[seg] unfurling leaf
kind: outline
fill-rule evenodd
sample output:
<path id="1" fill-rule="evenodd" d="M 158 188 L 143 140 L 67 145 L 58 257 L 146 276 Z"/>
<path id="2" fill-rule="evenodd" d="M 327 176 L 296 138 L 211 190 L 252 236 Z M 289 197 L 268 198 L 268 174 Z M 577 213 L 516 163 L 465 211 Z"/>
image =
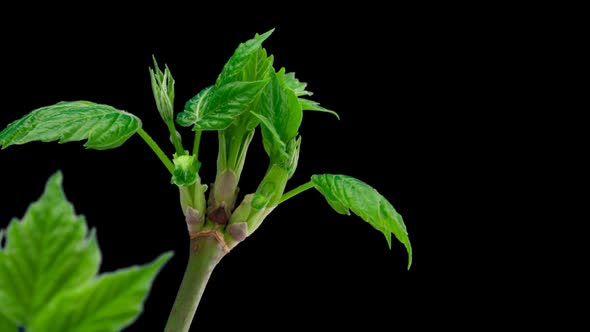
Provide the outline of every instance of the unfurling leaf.
<path id="1" fill-rule="evenodd" d="M 267 56 L 266 50 L 259 46 L 259 50 L 252 55 L 250 60 L 243 69 L 241 75 L 237 75 L 237 78 L 241 77 L 241 81 L 249 82 L 263 80 L 269 80 L 269 75 L 275 70 L 272 68 L 273 60 L 273 56 Z M 247 132 L 254 130 L 259 124 L 259 119 L 251 114 L 251 112 L 259 113 L 260 96 L 251 103 L 249 108 L 250 112 L 247 111 L 243 113 L 233 122 L 233 126 L 226 129 L 226 137 L 238 136 L 244 136 L 244 130 Z"/>
<path id="2" fill-rule="evenodd" d="M 175 154 L 173 160 L 175 167 L 171 180 L 172 184 L 179 186 L 189 186 L 193 184 L 197 181 L 197 177 L 200 166 L 200 164 L 196 157 L 197 156 L 181 155 L 179 156 Z"/>
<path id="3" fill-rule="evenodd" d="M 297 97 L 304 95 L 310 96 L 314 94 L 313 93 L 305 90 L 307 83 L 303 82 L 301 82 L 295 77 L 295 73 L 291 72 L 284 75 L 284 79 L 286 87 L 290 89 L 294 92 Z"/>
<path id="4" fill-rule="evenodd" d="M 5 148 L 11 145 L 28 143 L 34 141 L 41 141 L 46 142 L 59 140 L 59 143 L 87 140 L 84 146 L 88 148 L 100 150 L 115 148 L 121 145 L 141 127 L 140 119 L 129 113 L 115 109 L 111 106 L 84 101 L 76 101 L 74 102 L 61 102 L 54 105 L 40 108 L 9 124 L 0 134 L 0 145 Z"/>
<path id="5" fill-rule="evenodd" d="M 222 130 L 228 127 L 232 123 L 234 119 L 247 110 L 267 84 L 268 80 L 261 81 L 247 82 L 233 82 L 225 84 L 219 87 L 214 87 L 207 98 L 207 102 L 200 118 L 196 121 L 194 130 Z"/>
<path id="6" fill-rule="evenodd" d="M 258 113 L 252 112 L 253 115 L 262 123 L 263 139 L 263 145 L 265 150 L 269 156 L 280 154 L 284 155 L 286 159 L 288 156 L 285 151 L 286 145 L 281 138 L 270 119 Z"/>
<path id="7" fill-rule="evenodd" d="M 155 57 L 153 57 L 154 69 L 149 69 L 151 81 L 152 89 L 157 108 L 162 118 L 167 125 L 173 125 L 173 108 L 175 93 L 174 86 L 175 82 L 167 65 L 163 73 L 159 67 Z"/>
<path id="8" fill-rule="evenodd" d="M 194 130 L 223 130 L 229 127 L 239 116 L 244 115 L 243 123 L 249 123 L 250 115 L 246 112 L 257 99 L 260 93 L 268 82 L 268 74 L 272 69 L 272 56 L 268 57 L 266 52 L 261 46 L 263 41 L 269 37 L 273 30 L 257 36 L 252 39 L 240 44 L 226 64 L 217 79 L 215 85 L 204 90 L 187 102 L 185 106 L 185 112 L 179 114 L 176 121 L 183 126 L 195 124 Z"/>
<path id="9" fill-rule="evenodd" d="M 241 80 L 242 79 L 241 75 L 244 68 L 250 64 L 253 56 L 258 56 L 257 54 L 263 42 L 273 33 L 274 29 L 273 29 L 261 35 L 257 35 L 252 39 L 240 44 L 223 68 L 222 71 L 218 77 L 216 82 L 215 87 L 219 87 L 228 83 Z"/>
<path id="10" fill-rule="evenodd" d="M 263 128 L 263 141 L 266 151 L 272 158 L 277 155 L 286 154 L 285 147 L 297 136 L 298 130 L 302 120 L 302 112 L 301 107 L 294 93 L 290 90 L 284 87 L 283 77 L 284 71 L 277 73 L 271 73 L 271 80 L 262 93 L 259 106 L 261 114 L 256 115 L 262 120 Z"/>
<path id="11" fill-rule="evenodd" d="M 274 59 L 272 55 L 268 57 L 266 50 L 260 46 L 259 46 L 258 50 L 251 55 L 249 60 L 243 68 L 240 76 L 239 73 L 236 78 L 242 81 L 255 81 L 268 79 L 270 73 L 273 69 L 272 67 Z"/>
<path id="12" fill-rule="evenodd" d="M 340 120 L 339 115 L 334 111 L 327 109 L 323 107 L 318 103 L 307 99 L 300 98 L 297 100 L 299 100 L 302 110 L 307 111 L 315 111 L 329 113 L 333 115 L 339 120 Z"/>
<path id="13" fill-rule="evenodd" d="M 312 181 L 316 189 L 322 193 L 328 202 L 338 213 L 350 215 L 350 210 L 384 234 L 387 240 L 389 246 L 391 249 L 391 232 L 405 246 L 408 253 L 408 269 L 411 265 L 412 261 L 412 250 L 406 227 L 401 216 L 389 202 L 371 186 L 359 180 L 349 176 L 343 175 L 322 174 L 312 176 Z"/>
<path id="14" fill-rule="evenodd" d="M 284 75 L 285 86 L 292 91 L 298 98 L 302 110 L 316 111 L 329 113 L 335 116 L 340 119 L 338 114 L 333 111 L 320 106 L 320 104 L 314 101 L 298 97 L 305 95 L 310 97 L 313 93 L 305 90 L 307 83 L 301 82 L 295 77 L 295 73 L 290 72 Z"/>
<path id="15" fill-rule="evenodd" d="M 162 257 L 154 265 L 129 270 L 144 276 L 133 279 L 125 277 L 116 277 L 125 273 L 121 272 L 96 277 L 100 263 L 101 257 L 94 230 L 89 233 L 83 217 L 75 215 L 73 207 L 66 199 L 61 186 L 62 177 L 59 173 L 49 179 L 44 193 L 39 200 L 31 205 L 22 220 L 12 220 L 6 232 L 5 246 L 0 248 L 0 315 L 32 332 L 87 331 L 117 331 L 134 320 L 141 310 L 141 305 L 157 269 L 164 262 Z M 92 329 L 84 323 L 92 322 L 100 328 Z"/>

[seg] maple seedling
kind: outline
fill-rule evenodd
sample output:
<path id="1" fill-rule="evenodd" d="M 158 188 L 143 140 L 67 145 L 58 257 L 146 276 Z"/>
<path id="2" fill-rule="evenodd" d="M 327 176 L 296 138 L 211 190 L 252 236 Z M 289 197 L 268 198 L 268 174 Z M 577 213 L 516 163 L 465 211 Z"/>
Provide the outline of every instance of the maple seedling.
<path id="1" fill-rule="evenodd" d="M 35 110 L 10 124 L 0 134 L 0 145 L 4 148 L 33 141 L 57 141 L 61 143 L 86 140 L 85 147 L 100 150 L 116 148 L 137 133 L 154 152 L 171 175 L 171 183 L 179 188 L 180 204 L 184 216 L 190 242 L 190 254 L 186 270 L 165 329 L 169 332 L 188 331 L 202 295 L 213 269 L 225 255 L 259 228 L 267 216 L 278 206 L 292 197 L 312 188 L 317 189 L 337 213 L 348 215 L 353 212 L 382 233 L 391 249 L 392 234 L 407 248 L 409 269 L 412 261 L 412 249 L 402 217 L 387 200 L 368 184 L 347 175 L 321 174 L 311 176 L 310 181 L 286 192 L 287 184 L 297 168 L 301 143 L 299 128 L 305 111 L 319 111 L 338 115 L 308 98 L 313 94 L 306 90 L 307 85 L 283 68 L 275 70 L 272 57 L 261 45 L 272 34 L 271 30 L 239 45 L 222 70 L 214 84 L 204 89 L 186 103 L 182 112 L 174 114 L 175 82 L 167 65 L 161 70 L 154 58 L 154 68 L 150 68 L 151 83 L 157 109 L 169 132 L 174 154 L 166 154 L 144 129 L 138 117 L 110 106 L 84 101 L 62 102 Z M 12 305 L 7 305 L 21 272 L 10 257 L 20 253 L 11 251 L 14 243 L 19 244 L 19 236 L 12 233 L 11 229 L 26 228 L 27 219 L 21 224 L 13 222 L 9 228 L 6 248 L 0 250 L 0 323 L 31 328 L 38 326 L 34 318 L 15 313 Z M 250 143 L 258 128 L 262 135 L 263 146 L 269 158 L 266 172 L 255 191 L 241 196 L 238 188 Z M 204 184 L 199 174 L 200 166 L 199 151 L 202 131 L 216 131 L 218 139 L 218 153 L 215 180 L 209 187 Z M 44 292 L 41 298 L 33 298 L 33 308 L 37 308 L 40 317 L 68 315 L 54 308 L 54 312 L 47 313 L 35 306 L 37 301 L 49 301 L 54 293 Z M 177 129 L 177 125 L 192 128 L 193 138 L 189 147 Z M 145 268 L 153 271 L 164 262 L 162 258 Z M 56 178 L 51 179 L 48 188 L 56 192 Z M 47 221 L 34 219 L 34 223 L 40 227 Z M 82 331 L 58 327 L 55 331 Z M 117 331 L 115 327 L 90 330 Z M 77 290 L 75 294 L 83 297 L 85 290 Z M 3 276 L 2 271 L 11 271 Z M 33 315 L 36 311 L 26 311 Z"/>

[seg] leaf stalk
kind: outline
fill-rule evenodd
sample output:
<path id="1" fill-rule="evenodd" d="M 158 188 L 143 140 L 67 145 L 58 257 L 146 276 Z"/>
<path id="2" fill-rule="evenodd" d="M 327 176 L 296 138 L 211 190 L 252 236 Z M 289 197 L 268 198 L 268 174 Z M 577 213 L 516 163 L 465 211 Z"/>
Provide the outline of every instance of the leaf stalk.
<path id="1" fill-rule="evenodd" d="M 175 168 L 172 162 L 166 155 L 155 141 L 151 137 L 146 131 L 140 128 L 136 131 L 140 136 L 152 150 L 159 158 L 170 173 L 173 174 Z"/>

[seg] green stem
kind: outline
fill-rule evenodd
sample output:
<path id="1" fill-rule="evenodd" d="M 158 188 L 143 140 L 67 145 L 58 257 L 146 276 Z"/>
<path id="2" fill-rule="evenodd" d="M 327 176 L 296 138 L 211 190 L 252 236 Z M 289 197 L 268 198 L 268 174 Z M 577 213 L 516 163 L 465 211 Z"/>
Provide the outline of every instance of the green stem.
<path id="1" fill-rule="evenodd" d="M 292 197 L 297 195 L 313 187 L 314 187 L 314 185 L 312 181 L 310 181 L 297 187 L 284 194 L 283 194 L 278 203 L 279 204 L 280 204 Z"/>
<path id="2" fill-rule="evenodd" d="M 224 255 L 224 252 L 221 246 L 213 236 L 206 236 L 191 240 L 191 249 L 187 268 L 166 326 L 164 332 L 188 332 L 192 321 L 201 298 L 210 276 L 214 268 Z"/>
<path id="3" fill-rule="evenodd" d="M 139 128 L 137 132 L 140 136 L 148 145 L 154 152 L 162 162 L 171 174 L 174 170 L 174 166 L 172 162 L 161 149 L 155 141 L 141 128 Z"/>
<path id="4" fill-rule="evenodd" d="M 233 162 L 232 166 L 234 170 L 238 176 L 238 181 L 240 177 L 243 169 L 243 168 L 248 150 L 250 144 L 254 135 L 254 130 L 251 130 L 243 135 L 243 136 L 240 140 L 240 145 Z"/>
<path id="5" fill-rule="evenodd" d="M 172 123 L 168 125 L 168 128 L 171 136 L 172 142 L 175 148 L 177 155 L 182 155 L 185 153 L 181 142 L 178 136 L 173 121 Z"/>
<path id="6" fill-rule="evenodd" d="M 225 131 L 218 131 L 218 142 L 219 146 L 218 149 L 217 170 L 217 176 L 219 176 L 221 172 L 225 171 L 227 167 L 227 156 Z"/>
<path id="7" fill-rule="evenodd" d="M 227 161 L 227 166 L 235 171 L 236 169 L 237 160 L 241 150 L 241 142 L 243 141 L 243 137 L 240 132 L 239 134 L 234 132 L 234 135 L 232 135 L 229 144 L 229 146 L 227 158 L 228 162 Z"/>
<path id="8" fill-rule="evenodd" d="M 198 157 L 199 151 L 200 143 L 202 131 L 198 130 L 197 130 L 195 134 L 195 136 L 193 146 L 193 154 L 196 158 L 198 161 Z"/>

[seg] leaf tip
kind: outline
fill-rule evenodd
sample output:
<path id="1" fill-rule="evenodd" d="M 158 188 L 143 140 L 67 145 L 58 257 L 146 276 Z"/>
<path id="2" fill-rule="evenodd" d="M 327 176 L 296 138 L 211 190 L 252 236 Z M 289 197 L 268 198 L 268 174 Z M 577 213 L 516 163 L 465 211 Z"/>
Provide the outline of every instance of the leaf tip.
<path id="1" fill-rule="evenodd" d="M 51 175 L 47 183 L 47 187 L 49 188 L 49 187 L 53 188 L 57 187 L 61 188 L 62 187 L 63 179 L 63 174 L 61 170 L 57 170 L 53 175 Z"/>
<path id="2" fill-rule="evenodd" d="M 169 251 L 162 254 L 152 263 L 153 267 L 159 270 L 174 256 L 174 253 L 171 251 Z"/>
<path id="3" fill-rule="evenodd" d="M 408 256 L 408 261 L 407 270 L 410 270 L 412 263 L 412 259 L 413 257 L 411 244 L 410 243 L 408 238 L 408 242 L 405 244 Z"/>
<path id="4" fill-rule="evenodd" d="M 392 248 L 391 233 L 388 231 L 387 231 L 383 233 L 386 239 L 389 250 L 393 249 Z"/>
<path id="5" fill-rule="evenodd" d="M 274 27 L 272 28 L 266 32 L 259 36 L 264 40 L 267 39 L 270 35 L 274 33 L 275 29 Z"/>
<path id="6" fill-rule="evenodd" d="M 88 243 L 90 243 L 95 246 L 98 247 L 97 229 L 94 227 L 92 228 L 91 228 L 89 233 L 88 234 L 87 239 Z M 82 215 L 79 217 L 83 218 L 84 223 L 88 223 L 87 222 L 84 216 Z"/>

